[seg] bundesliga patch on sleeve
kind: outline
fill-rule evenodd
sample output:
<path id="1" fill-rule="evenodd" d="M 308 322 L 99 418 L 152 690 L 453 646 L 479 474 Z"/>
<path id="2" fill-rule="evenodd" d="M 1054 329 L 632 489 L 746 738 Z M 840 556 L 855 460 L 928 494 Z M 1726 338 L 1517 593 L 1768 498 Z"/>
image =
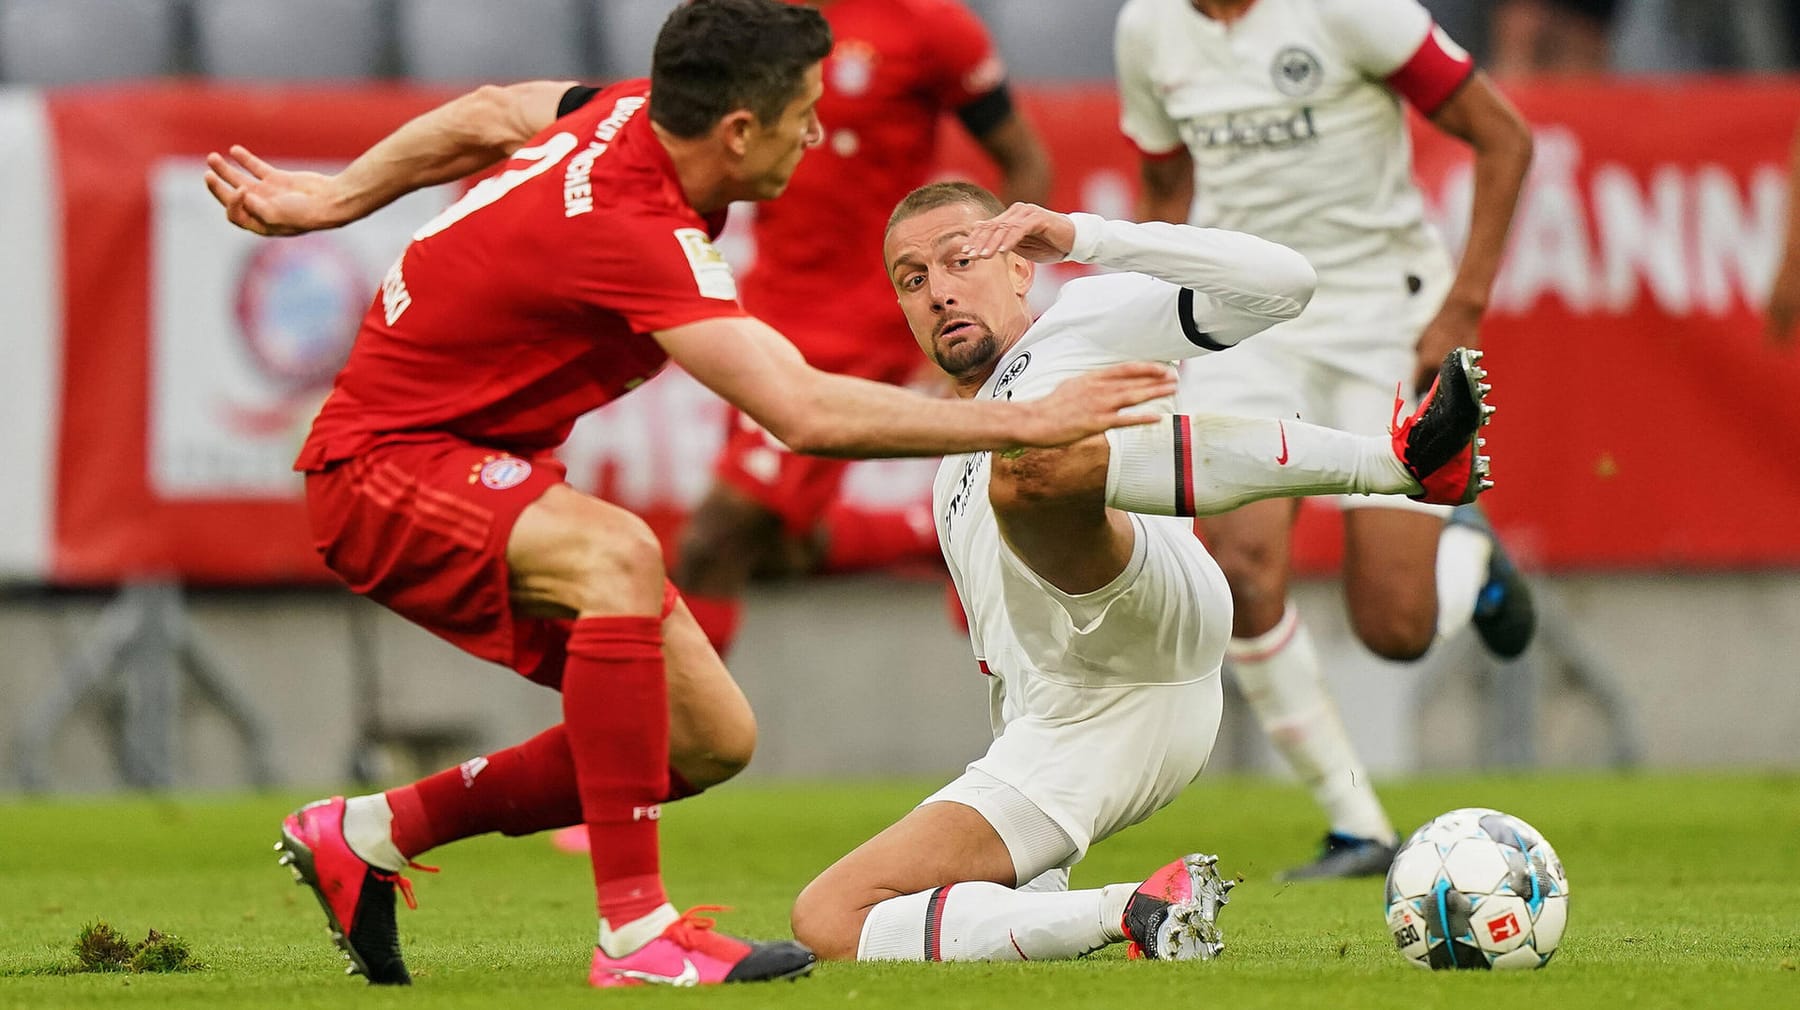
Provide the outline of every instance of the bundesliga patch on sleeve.
<path id="1" fill-rule="evenodd" d="M 736 300 L 737 292 L 730 265 L 718 251 L 703 230 L 683 227 L 672 232 L 681 245 L 697 284 L 699 293 L 704 297 L 722 300 Z"/>

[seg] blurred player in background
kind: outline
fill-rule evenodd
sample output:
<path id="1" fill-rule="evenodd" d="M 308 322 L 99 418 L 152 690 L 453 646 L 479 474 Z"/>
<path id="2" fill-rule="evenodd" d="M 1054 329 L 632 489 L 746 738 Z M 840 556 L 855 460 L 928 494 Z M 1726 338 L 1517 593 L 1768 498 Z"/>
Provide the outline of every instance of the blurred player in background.
<path id="1" fill-rule="evenodd" d="M 1115 35 L 1124 131 L 1142 152 L 1142 217 L 1232 228 L 1280 242 L 1305 254 L 1319 272 L 1318 293 L 1302 318 L 1276 327 L 1241 353 L 1195 362 L 1184 379 L 1184 403 L 1207 411 L 1311 421 L 1348 430 L 1365 430 L 1389 417 L 1399 385 L 1409 397 L 1424 388 L 1451 347 L 1478 347 L 1479 330 L 1532 149 L 1527 125 L 1415 0 L 1127 0 Z M 1308 785 L 1331 822 L 1321 858 L 1290 877 L 1378 875 L 1387 871 L 1397 838 L 1321 678 L 1320 659 L 1287 593 L 1294 502 L 1270 500 L 1199 523 L 1231 585 L 1237 608 L 1229 657 L 1239 686 L 1276 748 Z M 1353 629 L 1382 658 L 1410 661 L 1472 617 L 1491 651 L 1506 658 L 1526 648 L 1534 625 L 1529 597 L 1477 510 L 1460 510 L 1446 529 L 1446 509 L 1387 498 L 1343 498 L 1345 590 Z M 1474 149 L 1474 205 L 1467 247 L 1458 270 L 1424 221 L 1400 99 Z"/>
<path id="2" fill-rule="evenodd" d="M 1230 631 L 1231 595 L 1223 574 L 1184 519 L 1267 497 L 1323 493 L 1413 494 L 1450 503 L 1474 500 L 1487 465 L 1474 444 L 1486 412 L 1475 354 L 1459 348 L 1448 356 L 1426 404 L 1391 436 L 1359 436 L 1293 421 L 1192 413 L 1054 450 L 950 456 L 939 467 L 933 506 L 939 540 L 967 613 L 977 665 L 989 678 L 994 744 L 962 776 L 816 878 L 795 902 L 794 932 L 826 958 L 877 960 L 1037 960 L 1077 957 L 1112 942 L 1130 941 L 1138 954 L 1160 959 L 1209 959 L 1223 948 L 1215 916 L 1228 890 L 1209 856 L 1183 856 L 1140 882 L 1068 892 L 1069 869 L 1096 842 L 1163 808 L 1200 773 L 1211 750 L 1221 713 L 1220 669 Z M 914 192 L 895 209 L 884 249 L 893 285 L 917 342 L 967 400 L 1034 400 L 1069 378 L 1116 362 L 1242 354 L 1241 341 L 1300 312 L 1313 292 L 1314 272 L 1299 253 L 1249 235 L 1166 223 L 1134 224 L 1016 204 L 1009 209 L 976 185 L 942 182 Z M 1027 300 L 1037 263 L 1067 260 L 1121 271 L 1069 282 L 1035 321 Z"/>
<path id="3" fill-rule="evenodd" d="M 937 164 L 940 121 L 952 113 L 1002 172 L 1001 193 L 1009 200 L 1042 202 L 1050 187 L 1049 157 L 1013 103 L 1001 61 L 979 19 L 959 0 L 808 0 L 830 23 L 836 43 L 824 65 L 823 144 L 799 167 L 782 199 L 759 206 L 755 220 L 756 260 L 742 281 L 745 308 L 784 332 L 815 368 L 901 385 L 920 372 L 917 352 L 893 312 L 893 296 L 878 255 L 887 213 L 906 193 L 927 181 Z M 826 513 L 838 496 L 848 462 L 793 454 L 754 420 L 734 410 L 713 486 L 690 520 L 678 549 L 673 578 L 721 656 L 727 653 L 738 626 L 742 594 L 754 571 L 794 556 L 805 566 L 846 567 L 854 550 L 865 563 L 936 552 L 930 524 L 888 512 L 885 525 L 871 529 L 872 515 L 842 508 Z"/>
<path id="4" fill-rule="evenodd" d="M 1618 0 L 1499 0 L 1492 11 L 1490 25 L 1493 72 L 1502 79 L 1544 75 L 1604 74 L 1611 66 L 1610 41 L 1620 6 Z"/>
<path id="5" fill-rule="evenodd" d="M 1800 128 L 1794 135 L 1789 174 L 1787 218 L 1782 259 L 1774 278 L 1766 314 L 1766 335 L 1775 346 L 1793 347 L 1796 327 L 1800 325 Z"/>
<path id="6" fill-rule="evenodd" d="M 418 231 L 389 272 L 299 456 L 316 547 L 344 582 L 467 651 L 561 691 L 564 722 L 533 739 L 382 794 L 317 801 L 281 823 L 281 858 L 319 898 L 335 941 L 370 982 L 408 983 L 392 909 L 396 886 L 412 901 L 401 871 L 426 849 L 482 832 L 522 834 L 584 822 L 590 831 L 600 930 L 589 976 L 592 985 L 695 984 L 791 977 L 809 970 L 813 954 L 793 942 L 749 943 L 714 932 L 712 919 L 675 912 L 662 885 L 657 828 L 662 804 L 728 778 L 748 761 L 756 732 L 745 700 L 664 574 L 660 543 L 636 515 L 571 489 L 553 453 L 579 416 L 632 390 L 672 360 L 796 449 L 844 455 L 928 454 L 1071 441 L 1125 422 L 1117 408 L 1173 391 L 1164 370 L 1145 365 L 1064 387 L 1049 404 L 957 404 L 811 368 L 780 334 L 743 311 L 729 266 L 711 245 L 733 200 L 775 198 L 821 130 L 816 111 L 831 31 L 816 11 L 768 0 L 698 0 L 672 12 L 656 42 L 652 77 L 598 89 L 548 81 L 479 90 L 406 124 L 334 176 L 278 171 L 241 148 L 210 157 L 207 184 L 233 223 L 262 234 L 292 234 L 354 221 L 409 191 L 506 163 Z"/>

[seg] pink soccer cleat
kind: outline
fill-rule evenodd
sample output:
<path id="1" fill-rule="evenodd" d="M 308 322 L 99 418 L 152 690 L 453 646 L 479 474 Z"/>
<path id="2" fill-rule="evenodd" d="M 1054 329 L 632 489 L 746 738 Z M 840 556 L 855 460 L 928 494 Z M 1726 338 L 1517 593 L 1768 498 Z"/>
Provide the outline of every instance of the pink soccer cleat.
<path id="1" fill-rule="evenodd" d="M 1401 397 L 1396 396 L 1391 432 L 1393 451 L 1423 489 L 1409 498 L 1435 504 L 1457 505 L 1473 502 L 1479 493 L 1491 487 L 1488 457 L 1477 452 L 1485 443 L 1478 433 L 1488 422 L 1495 408 L 1484 401 L 1491 387 L 1484 380 L 1488 373 L 1478 365 L 1482 352 L 1460 347 L 1446 355 L 1438 375 L 1413 414 L 1400 422 Z"/>
<path id="2" fill-rule="evenodd" d="M 793 941 L 755 942 L 714 932 L 715 921 L 696 913 L 724 910 L 718 906 L 700 906 L 687 911 L 656 938 L 630 954 L 615 959 L 596 947 L 589 978 L 591 985 L 598 987 L 630 986 L 651 984 L 687 987 L 720 983 L 796 979 L 809 973 L 817 959 L 811 950 Z"/>
<path id="3" fill-rule="evenodd" d="M 410 908 L 417 908 L 409 881 L 398 873 L 386 871 L 367 863 L 350 848 L 343 835 L 344 801 L 343 796 L 313 802 L 288 815 L 281 824 L 281 839 L 275 846 L 281 864 L 289 867 L 297 882 L 310 887 L 325 913 L 330 934 L 350 962 L 348 973 L 363 975 L 371 984 L 408 985 L 412 980 L 402 958 L 396 927 L 394 894 L 397 887 Z M 412 863 L 411 867 L 433 873 L 436 869 Z"/>
<path id="4" fill-rule="evenodd" d="M 1121 926 L 1130 944 L 1127 957 L 1167 960 L 1208 960 L 1218 957 L 1225 947 L 1216 918 L 1237 881 L 1221 879 L 1216 869 L 1216 855 L 1189 854 L 1171 862 L 1145 880 L 1127 902 Z"/>

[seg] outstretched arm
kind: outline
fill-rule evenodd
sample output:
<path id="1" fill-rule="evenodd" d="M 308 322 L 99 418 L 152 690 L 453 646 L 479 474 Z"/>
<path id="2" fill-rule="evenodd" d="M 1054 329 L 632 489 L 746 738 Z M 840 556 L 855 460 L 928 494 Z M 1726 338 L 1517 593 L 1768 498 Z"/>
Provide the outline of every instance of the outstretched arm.
<path id="1" fill-rule="evenodd" d="M 573 82 L 537 81 L 505 86 L 486 85 L 421 115 L 400 127 L 334 175 L 281 170 L 241 146 L 232 146 L 227 154 L 209 153 L 205 182 L 232 224 L 261 235 L 290 235 L 338 227 L 363 218 L 411 191 L 465 177 L 500 162 L 555 119 L 559 102 Z"/>
<path id="2" fill-rule="evenodd" d="M 1121 365 L 1069 380 L 1044 399 L 1028 402 L 943 400 L 888 385 L 821 371 L 808 365 L 790 342 L 777 331 L 753 317 L 724 316 L 657 331 L 654 336 L 677 364 L 746 414 L 794 451 L 823 456 L 868 457 L 933 455 L 1066 444 L 1115 427 L 1154 422 L 1155 415 L 1126 413 L 1129 407 L 1173 393 L 1175 376 L 1166 366 L 1147 363 Z"/>
<path id="3" fill-rule="evenodd" d="M 1037 262 L 1074 261 L 1145 275 L 1174 286 L 1151 285 L 1164 306 L 1165 324 L 1173 324 L 1179 302 L 1182 329 L 1163 341 L 1151 327 L 1112 326 L 1112 345 L 1141 357 L 1176 358 L 1230 345 L 1275 323 L 1298 316 L 1310 299 L 1318 278 L 1307 259 L 1287 247 L 1243 233 L 1162 222 L 1137 223 L 1104 219 L 1091 214 L 1061 214 L 1028 204 L 1015 204 L 998 216 L 973 226 L 964 252 L 984 258 L 1010 251 Z M 1192 293 L 1178 298 L 1177 288 Z"/>

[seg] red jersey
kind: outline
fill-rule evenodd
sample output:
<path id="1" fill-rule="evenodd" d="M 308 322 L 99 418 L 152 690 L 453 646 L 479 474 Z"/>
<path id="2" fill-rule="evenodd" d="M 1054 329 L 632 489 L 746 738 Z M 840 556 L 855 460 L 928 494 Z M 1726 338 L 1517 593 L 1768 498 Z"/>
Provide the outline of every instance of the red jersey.
<path id="1" fill-rule="evenodd" d="M 756 260 L 743 279 L 745 307 L 785 332 L 813 360 L 823 352 L 897 343 L 901 354 L 918 354 L 905 331 L 881 258 L 881 240 L 890 211 L 906 193 L 930 180 L 936 168 L 938 130 L 942 117 L 990 95 L 1003 83 L 1004 71 L 982 23 L 958 0 L 836 0 L 820 9 L 832 28 L 835 44 L 822 69 L 825 91 L 817 109 L 826 135 L 822 146 L 807 153 L 782 197 L 759 206 L 755 220 Z"/>
<path id="2" fill-rule="evenodd" d="M 563 109 L 586 98 L 516 152 L 502 171 L 476 185 L 461 200 L 421 227 L 386 276 L 299 456 L 296 469 L 316 472 L 381 442 L 449 434 L 487 446 L 529 455 L 560 445 L 579 416 L 624 394 L 658 371 L 668 358 L 650 333 L 712 317 L 742 315 L 730 269 L 710 244 L 724 224 L 724 212 L 703 216 L 687 203 L 668 155 L 650 127 L 648 81 L 636 80 L 599 90 L 571 91 Z"/>

